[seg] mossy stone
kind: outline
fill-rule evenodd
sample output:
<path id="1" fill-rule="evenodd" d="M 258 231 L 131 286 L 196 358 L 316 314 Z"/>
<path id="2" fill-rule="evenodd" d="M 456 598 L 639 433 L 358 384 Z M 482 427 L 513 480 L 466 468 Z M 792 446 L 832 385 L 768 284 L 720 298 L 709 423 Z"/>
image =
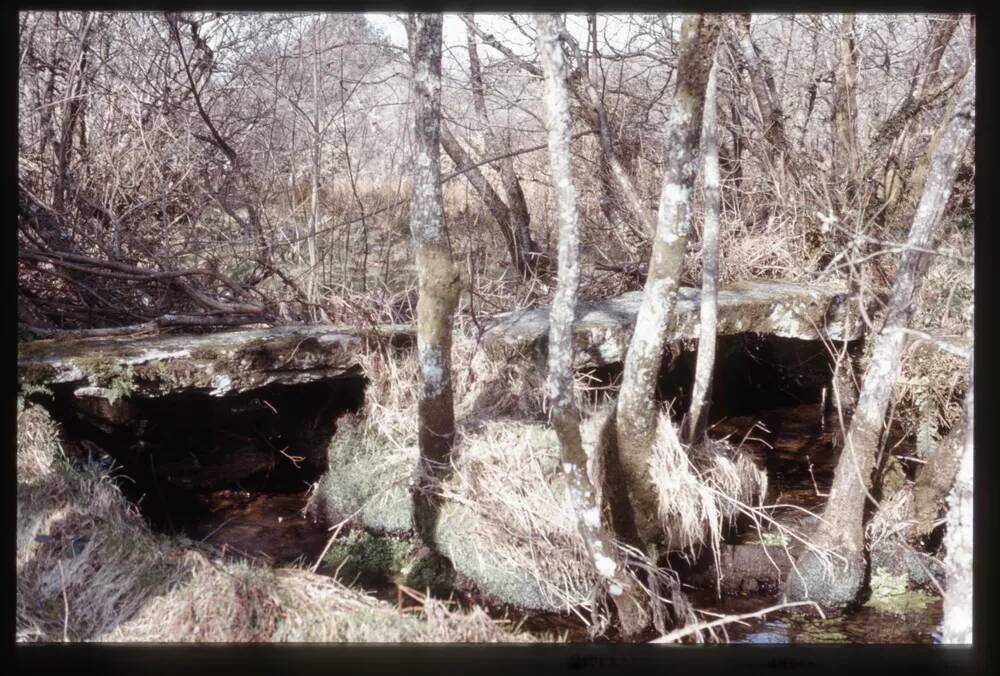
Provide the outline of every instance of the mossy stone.
<path id="1" fill-rule="evenodd" d="M 377 536 L 360 529 L 334 541 L 324 558 L 322 566 L 325 572 L 336 575 L 343 583 L 358 583 L 364 585 L 380 584 L 398 577 L 408 568 L 413 551 L 413 544 L 398 538 Z"/>

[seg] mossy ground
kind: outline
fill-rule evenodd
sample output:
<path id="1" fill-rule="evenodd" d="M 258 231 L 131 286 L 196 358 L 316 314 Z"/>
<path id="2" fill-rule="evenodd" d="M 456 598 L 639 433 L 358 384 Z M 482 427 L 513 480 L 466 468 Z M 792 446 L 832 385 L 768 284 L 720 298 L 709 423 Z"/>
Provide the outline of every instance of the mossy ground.
<path id="1" fill-rule="evenodd" d="M 841 618 L 833 617 L 824 619 L 792 614 L 789 618 L 788 625 L 789 637 L 796 643 L 842 643 L 848 641 L 848 637 L 842 630 L 842 622 Z"/>

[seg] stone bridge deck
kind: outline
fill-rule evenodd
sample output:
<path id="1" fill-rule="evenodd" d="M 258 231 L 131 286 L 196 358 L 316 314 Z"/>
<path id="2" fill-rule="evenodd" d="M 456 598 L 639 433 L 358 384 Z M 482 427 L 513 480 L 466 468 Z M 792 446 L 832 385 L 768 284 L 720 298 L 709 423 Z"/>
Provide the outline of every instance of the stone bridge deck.
<path id="1" fill-rule="evenodd" d="M 22 385 L 73 384 L 79 396 L 116 399 L 120 396 L 158 396 L 175 391 L 199 391 L 221 396 L 275 384 L 302 384 L 357 374 L 357 355 L 369 337 L 393 340 L 412 340 L 414 327 L 407 325 L 385 325 L 372 330 L 334 326 L 300 325 L 221 332 L 201 335 L 163 335 L 143 338 L 115 337 L 62 340 L 40 340 L 19 346 L 18 375 Z M 836 340 L 858 338 L 858 326 L 845 326 L 846 295 L 843 288 L 754 281 L 719 289 L 719 334 L 753 333 L 817 340 L 821 333 Z M 636 291 L 606 301 L 581 304 L 575 329 L 577 366 L 606 364 L 623 360 L 642 295 Z M 487 353 L 497 358 L 544 354 L 548 330 L 548 307 L 499 315 L 489 320 L 482 344 Z M 671 342 L 697 337 L 699 316 L 699 290 L 681 288 Z"/>
<path id="2" fill-rule="evenodd" d="M 719 335 L 754 333 L 818 341 L 822 337 L 834 340 L 852 340 L 861 337 L 860 322 L 849 317 L 850 298 L 842 285 L 806 285 L 769 281 L 750 281 L 720 287 L 718 295 L 717 331 Z M 642 297 L 641 290 L 603 301 L 579 304 L 574 328 L 575 350 L 574 362 L 577 366 L 600 365 L 623 361 L 631 336 Z M 509 358 L 517 354 L 544 354 L 549 332 L 548 307 L 508 313 L 495 317 L 483 337 L 483 347 L 496 358 Z M 674 324 L 668 343 L 698 338 L 700 311 L 700 289 L 681 287 L 678 293 Z"/>

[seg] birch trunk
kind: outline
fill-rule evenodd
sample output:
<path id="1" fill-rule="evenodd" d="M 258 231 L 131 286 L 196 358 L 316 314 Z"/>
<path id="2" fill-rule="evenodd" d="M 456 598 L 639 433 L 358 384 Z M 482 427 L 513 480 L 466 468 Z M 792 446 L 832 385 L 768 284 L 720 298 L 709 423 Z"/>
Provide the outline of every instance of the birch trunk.
<path id="1" fill-rule="evenodd" d="M 914 310 L 915 299 L 930 259 L 925 251 L 932 248 L 944 208 L 952 189 L 960 161 L 972 135 L 974 124 L 974 66 L 966 76 L 954 114 L 949 118 L 942 142 L 934 156 L 925 191 L 915 215 L 889 303 L 884 326 L 876 337 L 871 362 L 863 378 L 861 393 L 847 433 L 822 521 L 813 539 L 814 543 L 834 553 L 833 569 L 814 551 L 807 551 L 797 562 L 797 573 L 790 576 L 786 584 L 786 593 L 794 600 L 809 598 L 829 607 L 842 607 L 855 599 L 862 585 L 865 571 L 863 521 L 866 502 L 870 494 L 875 460 L 893 385 L 898 377 L 907 337 L 902 329 L 907 328 Z"/>
<path id="2" fill-rule="evenodd" d="M 719 148 L 717 116 L 717 79 L 718 65 L 711 69 L 705 96 L 702 142 L 704 173 L 703 267 L 698 350 L 690 405 L 684 428 L 685 443 L 698 443 L 703 439 L 707 425 L 716 348 L 719 253 L 720 189 Z"/>
<path id="3" fill-rule="evenodd" d="M 420 369 L 420 389 L 418 403 L 420 457 L 412 490 L 414 527 L 426 546 L 436 552 L 436 528 L 441 502 L 439 486 L 450 470 L 450 457 L 455 431 L 455 422 L 451 376 L 452 317 L 460 292 L 459 275 L 453 263 L 444 225 L 440 168 L 441 57 L 442 18 L 440 14 L 411 14 L 409 18 L 411 54 L 413 64 L 414 134 L 415 156 L 410 221 L 418 273 L 417 338 Z"/>
<path id="4" fill-rule="evenodd" d="M 587 473 L 587 456 L 582 446 L 579 411 L 574 398 L 573 381 L 573 327 L 580 274 L 579 257 L 579 226 L 575 187 L 572 179 L 570 145 L 570 122 L 563 56 L 559 45 L 560 19 L 551 15 L 538 15 L 536 19 L 539 55 L 545 75 L 547 124 L 550 165 L 555 192 L 559 225 L 557 286 L 550 312 L 547 391 L 551 420 L 559 440 L 563 467 L 577 519 L 578 528 L 601 582 L 614 601 L 624 633 L 632 636 L 646 627 L 647 619 L 636 585 L 630 582 L 614 542 L 602 528 L 598 498 Z"/>
<path id="5" fill-rule="evenodd" d="M 685 17 L 682 27 L 677 89 L 667 129 L 665 170 L 654 239 L 646 284 L 626 358 L 616 417 L 618 455 L 638 535 L 646 544 L 658 542 L 663 534 L 658 517 L 656 494 L 649 473 L 651 444 L 655 434 L 658 409 L 654 396 L 668 329 L 674 317 L 673 313 L 690 227 L 691 196 L 697 163 L 697 150 L 707 83 L 719 34 L 721 18 L 713 15 L 694 15 Z"/>
<path id="6" fill-rule="evenodd" d="M 965 403 L 966 419 L 964 446 L 958 475 L 950 496 L 945 539 L 947 580 L 943 608 L 942 643 L 973 643 L 973 535 L 974 506 L 973 501 L 974 465 L 973 380 L 971 376 Z M 972 370 L 972 358 L 970 358 L 970 373 Z"/>

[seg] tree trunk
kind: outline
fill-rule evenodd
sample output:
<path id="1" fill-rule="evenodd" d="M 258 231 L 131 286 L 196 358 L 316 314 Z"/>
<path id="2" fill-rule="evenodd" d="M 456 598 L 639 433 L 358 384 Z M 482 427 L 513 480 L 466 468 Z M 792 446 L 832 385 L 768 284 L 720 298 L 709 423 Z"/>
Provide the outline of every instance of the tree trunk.
<path id="1" fill-rule="evenodd" d="M 942 643 L 973 643 L 973 535 L 974 505 L 973 500 L 974 468 L 973 379 L 970 374 L 969 386 L 965 402 L 966 414 L 965 436 L 959 472 L 951 494 L 947 519 L 947 533 L 945 538 L 947 579 L 943 608 Z M 972 360 L 970 356 L 970 373 L 972 369 Z"/>
<path id="2" fill-rule="evenodd" d="M 413 65 L 412 88 L 414 104 L 414 139 L 415 153 L 410 222 L 418 273 L 417 336 L 421 383 L 418 402 L 420 458 L 412 491 L 414 527 L 426 546 L 437 553 L 436 529 L 441 502 L 439 487 L 450 471 L 450 456 L 455 434 L 455 423 L 451 377 L 452 316 L 460 294 L 460 279 L 452 260 L 444 224 L 440 168 L 441 54 L 442 18 L 440 14 L 411 14 L 409 19 L 411 56 Z"/>
<path id="3" fill-rule="evenodd" d="M 690 405 L 684 428 L 685 443 L 699 443 L 703 438 L 707 427 L 710 396 L 716 348 L 716 333 L 719 256 L 720 186 L 719 149 L 717 114 L 717 77 L 718 67 L 714 66 L 711 71 L 706 89 L 702 138 L 704 165 L 704 188 L 703 261 L 702 289 L 700 300 L 700 329 L 695 371 Z"/>
<path id="4" fill-rule="evenodd" d="M 777 93 L 770 67 L 762 60 L 750 34 L 751 15 L 745 14 L 738 17 L 735 22 L 740 50 L 750 77 L 752 91 L 761 115 L 765 139 L 770 145 L 772 164 L 777 167 L 783 166 L 784 162 L 783 158 L 788 149 L 784 124 L 784 116 L 781 106 L 780 98 Z"/>
<path id="5" fill-rule="evenodd" d="M 318 299 L 317 288 L 317 226 L 319 218 L 319 203 L 322 137 L 320 131 L 319 68 L 320 57 L 318 39 L 318 30 L 313 28 L 312 89 L 314 110 L 312 123 L 312 156 L 311 179 L 310 212 L 307 245 L 309 264 L 306 288 L 306 297 L 309 304 L 309 315 L 313 322 L 318 320 L 316 305 Z"/>
<path id="6" fill-rule="evenodd" d="M 834 174 L 840 188 L 844 190 L 848 199 L 853 195 L 858 185 L 859 159 L 857 137 L 857 106 L 855 92 L 857 73 L 854 51 L 854 28 L 855 18 L 853 14 L 845 14 L 843 20 L 840 41 L 841 62 L 834 92 L 833 131 L 833 157 Z"/>
<path id="7" fill-rule="evenodd" d="M 512 155 L 498 161 L 501 183 L 505 192 L 511 231 L 515 247 L 512 253 L 512 261 L 518 271 L 524 278 L 534 273 L 540 261 L 538 246 L 531 237 L 530 228 L 531 218 L 520 182 L 516 174 Z M 470 78 L 472 89 L 474 106 L 484 128 L 484 154 L 488 156 L 492 154 L 509 155 L 511 149 L 509 133 L 502 135 L 495 133 L 488 114 L 485 101 L 485 92 L 475 33 L 469 25 L 472 17 L 467 15 L 469 20 L 466 26 L 470 65 Z"/>
<path id="8" fill-rule="evenodd" d="M 862 585 L 865 570 L 863 520 L 866 500 L 869 496 L 878 445 L 893 385 L 898 376 L 907 336 L 901 329 L 907 328 L 914 310 L 915 299 L 931 256 L 923 251 L 931 248 L 962 157 L 974 129 L 974 71 L 973 67 L 966 77 L 955 113 L 946 122 L 947 130 L 932 163 L 927 185 L 914 219 L 890 299 L 884 326 L 876 337 L 871 362 L 864 376 L 857 406 L 849 427 L 822 522 L 814 538 L 816 544 L 833 552 L 838 571 L 830 575 L 829 564 L 813 551 L 806 552 L 797 562 L 797 573 L 791 576 L 786 585 L 787 596 L 795 600 L 809 598 L 829 607 L 841 607 L 853 601 Z"/>
<path id="9" fill-rule="evenodd" d="M 441 145 L 455 165 L 457 171 L 464 171 L 466 178 L 476 191 L 498 225 L 505 242 L 512 263 L 517 271 L 524 277 L 530 276 L 531 265 L 525 248 L 519 244 L 511 210 L 465 150 L 446 125 L 441 124 Z"/>
<path id="10" fill-rule="evenodd" d="M 908 539 L 915 542 L 923 540 L 933 531 L 938 520 L 938 516 L 958 473 L 961 460 L 965 434 L 965 426 L 959 422 L 937 445 L 920 471 L 913 486 L 913 511 L 912 516 L 914 523 L 908 534 Z"/>
<path id="11" fill-rule="evenodd" d="M 607 590 L 615 604 L 624 634 L 631 636 L 646 628 L 647 619 L 637 586 L 630 582 L 613 541 L 602 528 L 597 495 L 587 473 L 587 456 L 582 446 L 579 411 L 574 398 L 573 381 L 573 327 L 580 273 L 579 258 L 579 227 L 575 187 L 572 180 L 570 146 L 570 123 L 563 57 L 559 44 L 561 22 L 555 15 L 536 15 L 539 54 L 545 75 L 548 140 L 552 182 L 555 187 L 559 229 L 558 258 L 558 281 L 550 312 L 550 334 L 548 346 L 548 396 L 551 420 L 559 440 L 563 466 L 577 518 L 578 528 L 601 581 L 601 587 Z"/>
<path id="12" fill-rule="evenodd" d="M 658 406 L 654 400 L 655 388 L 675 303 L 690 226 L 691 194 L 695 177 L 696 157 L 707 83 L 721 24 L 720 17 L 712 15 L 686 16 L 682 27 L 677 89 L 668 125 L 666 142 L 667 154 L 656 228 L 646 284 L 626 358 L 616 417 L 618 453 L 638 536 L 647 544 L 659 541 L 662 531 L 658 517 L 656 494 L 649 476 L 649 459 L 656 428 Z"/>

